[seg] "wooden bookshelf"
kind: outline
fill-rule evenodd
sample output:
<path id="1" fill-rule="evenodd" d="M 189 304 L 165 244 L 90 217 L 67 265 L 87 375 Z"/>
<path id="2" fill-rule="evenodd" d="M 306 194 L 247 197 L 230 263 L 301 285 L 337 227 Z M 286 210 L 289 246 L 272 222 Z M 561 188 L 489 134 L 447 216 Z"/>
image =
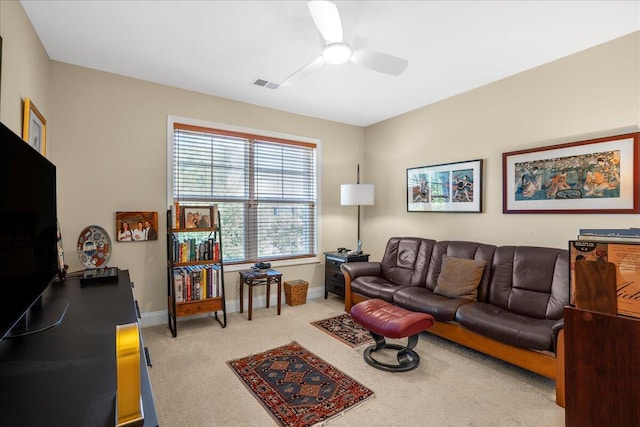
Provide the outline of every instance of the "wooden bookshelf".
<path id="1" fill-rule="evenodd" d="M 167 210 L 167 238 L 168 324 L 173 336 L 177 337 L 178 318 L 205 313 L 214 313 L 215 318 L 222 327 L 226 327 L 227 322 L 224 283 L 224 275 L 222 259 L 222 243 L 220 221 L 220 215 L 216 208 L 215 224 L 210 228 L 175 228 L 172 216 L 171 210 Z M 178 249 L 182 243 L 189 246 L 187 260 L 176 255 L 184 255 Z M 188 292 L 184 290 L 187 285 L 189 288 Z M 188 275 L 190 281 L 185 281 Z M 191 236 L 198 236 L 194 240 Z"/>

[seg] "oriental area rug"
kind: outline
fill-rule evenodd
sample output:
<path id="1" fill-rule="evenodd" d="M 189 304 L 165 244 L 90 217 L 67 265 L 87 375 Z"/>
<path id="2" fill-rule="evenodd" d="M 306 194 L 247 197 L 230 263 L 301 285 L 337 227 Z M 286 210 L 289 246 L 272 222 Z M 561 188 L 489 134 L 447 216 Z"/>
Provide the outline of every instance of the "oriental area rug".
<path id="1" fill-rule="evenodd" d="M 373 397 L 374 392 L 306 349 L 294 341 L 289 344 L 246 357 L 226 362 L 238 377 L 269 413 L 279 426 L 294 427 L 311 426 L 324 423 L 346 410 L 361 404 Z"/>
<path id="2" fill-rule="evenodd" d="M 369 332 L 363 327 L 352 319 L 349 314 L 343 313 L 341 315 L 313 322 L 310 323 L 333 337 L 352 347 L 356 347 L 368 343 L 372 343 L 373 340 Z"/>

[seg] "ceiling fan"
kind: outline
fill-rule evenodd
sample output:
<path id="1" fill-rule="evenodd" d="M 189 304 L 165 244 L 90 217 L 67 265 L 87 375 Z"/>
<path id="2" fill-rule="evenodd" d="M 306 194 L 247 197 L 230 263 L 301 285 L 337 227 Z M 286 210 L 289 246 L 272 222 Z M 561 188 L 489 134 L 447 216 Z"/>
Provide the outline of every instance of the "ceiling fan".
<path id="1" fill-rule="evenodd" d="M 343 40 L 342 22 L 336 5 L 330 1 L 318 0 L 308 1 L 308 7 L 316 27 L 326 42 L 321 55 L 286 78 L 280 85 L 285 86 L 292 86 L 304 79 L 327 63 L 332 64 L 341 64 L 348 61 L 382 73 L 394 76 L 400 75 L 407 68 L 408 60 L 384 53 L 365 50 L 354 49 Z"/>

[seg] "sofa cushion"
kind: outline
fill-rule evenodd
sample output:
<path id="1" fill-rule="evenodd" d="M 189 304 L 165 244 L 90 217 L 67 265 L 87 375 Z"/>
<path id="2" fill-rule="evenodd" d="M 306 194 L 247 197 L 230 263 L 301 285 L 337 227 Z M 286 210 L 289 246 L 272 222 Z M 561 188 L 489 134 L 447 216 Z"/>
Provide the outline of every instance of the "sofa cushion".
<path id="1" fill-rule="evenodd" d="M 478 290 L 477 301 L 484 301 L 487 295 L 493 260 L 493 257 L 497 247 L 494 245 L 463 241 L 440 241 L 435 244 L 432 253 L 430 263 L 425 282 L 423 286 L 433 291 L 437 285 L 437 280 L 442 271 L 444 258 L 446 256 L 475 260 L 482 260 L 486 262 L 485 272 L 482 277 Z"/>
<path id="2" fill-rule="evenodd" d="M 456 313 L 455 320 L 461 325 L 475 332 L 505 343 L 518 347 L 528 349 L 552 351 L 554 346 L 552 328 L 556 321 L 545 319 L 538 319 L 508 311 L 490 304 L 479 302 L 471 302 L 460 307 Z"/>
<path id="3" fill-rule="evenodd" d="M 457 309 L 464 304 L 472 302 L 470 299 L 456 298 L 450 298 L 435 294 L 431 291 L 423 287 L 408 286 L 398 290 L 393 297 L 393 303 L 409 310 L 426 313 L 431 315 L 437 320 L 443 322 L 454 320 Z"/>
<path id="4" fill-rule="evenodd" d="M 399 286 L 418 286 L 423 284 L 425 279 L 428 266 L 432 250 L 435 244 L 435 240 L 410 237 L 391 237 L 388 242 L 381 263 L 381 275 L 387 281 Z"/>
<path id="5" fill-rule="evenodd" d="M 482 277 L 487 262 L 482 260 L 463 259 L 445 255 L 443 261 L 443 268 L 437 280 L 437 284 L 433 292 L 440 295 L 452 298 L 462 298 L 476 300 L 477 296 L 477 289 Z"/>
<path id="6" fill-rule="evenodd" d="M 564 249 L 520 246 L 502 246 L 495 252 L 492 278 L 488 295 L 485 301 L 510 312 L 538 319 L 557 320 L 563 318 L 563 307 L 569 303 L 569 272 L 568 251 Z"/>
<path id="7" fill-rule="evenodd" d="M 399 286 L 381 277 L 375 276 L 360 276 L 351 281 L 351 289 L 352 291 L 370 298 L 377 298 L 388 302 L 392 302 L 394 293 L 404 286 Z"/>

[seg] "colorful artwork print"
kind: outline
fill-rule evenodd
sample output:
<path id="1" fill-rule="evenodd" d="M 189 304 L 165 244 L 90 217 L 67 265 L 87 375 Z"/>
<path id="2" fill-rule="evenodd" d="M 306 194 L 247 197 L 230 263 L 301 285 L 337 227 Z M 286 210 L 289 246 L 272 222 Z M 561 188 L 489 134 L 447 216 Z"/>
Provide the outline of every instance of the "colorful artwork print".
<path id="1" fill-rule="evenodd" d="M 481 201 L 479 184 L 481 179 L 482 163 L 481 159 L 472 161 L 429 166 L 407 169 L 407 197 L 408 211 L 477 212 L 481 212 Z"/>
<path id="2" fill-rule="evenodd" d="M 473 170 L 471 169 L 452 171 L 453 193 L 453 202 L 456 203 L 473 202 L 474 189 L 473 188 Z"/>
<path id="3" fill-rule="evenodd" d="M 449 172 L 437 172 L 432 174 L 432 177 L 430 181 L 431 191 L 431 203 L 444 203 L 449 202 L 450 198 L 451 189 Z"/>
<path id="4" fill-rule="evenodd" d="M 610 151 L 515 163 L 515 199 L 519 201 L 526 200 L 542 200 L 592 198 L 620 198 L 620 150 Z"/>
<path id="5" fill-rule="evenodd" d="M 409 179 L 412 184 L 412 203 L 428 203 L 430 200 L 430 194 L 429 181 L 426 174 L 411 174 Z"/>
<path id="6" fill-rule="evenodd" d="M 626 134 L 503 153 L 502 157 L 503 169 L 503 213 L 636 213 L 640 211 L 638 184 L 638 147 L 640 143 L 640 133 Z"/>

